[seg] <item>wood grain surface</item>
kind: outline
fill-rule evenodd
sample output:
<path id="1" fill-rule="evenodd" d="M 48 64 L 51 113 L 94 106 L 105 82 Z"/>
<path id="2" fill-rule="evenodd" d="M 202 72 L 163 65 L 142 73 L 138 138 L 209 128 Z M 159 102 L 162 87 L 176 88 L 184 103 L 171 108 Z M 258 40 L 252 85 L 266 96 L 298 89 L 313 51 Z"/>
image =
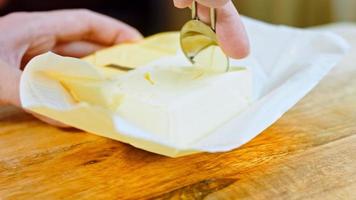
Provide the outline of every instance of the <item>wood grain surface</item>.
<path id="1" fill-rule="evenodd" d="M 73 129 L 59 129 L 45 124 L 20 110 L 10 107 L 0 107 L 0 199 L 206 199 L 352 199 L 356 199 L 356 26 L 346 25 L 339 25 L 332 28 L 343 35 L 354 47 L 349 55 L 308 95 L 276 123 L 250 142 L 242 147 L 230 152 L 214 154 L 204 153 L 173 159 L 143 151 L 122 143 Z"/>

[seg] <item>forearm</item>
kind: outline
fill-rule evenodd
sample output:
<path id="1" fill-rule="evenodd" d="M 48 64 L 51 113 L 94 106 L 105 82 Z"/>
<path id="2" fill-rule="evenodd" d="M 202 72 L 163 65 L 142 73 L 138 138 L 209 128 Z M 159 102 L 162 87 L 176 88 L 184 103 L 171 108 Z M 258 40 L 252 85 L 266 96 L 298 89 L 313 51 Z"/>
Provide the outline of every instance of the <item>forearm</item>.
<path id="1" fill-rule="evenodd" d="M 10 104 L 14 105 L 19 106 L 21 105 L 19 95 L 19 86 L 21 74 L 20 70 L 14 67 L 9 66 L 9 65 L 0 59 L 0 105 L 3 104 Z"/>

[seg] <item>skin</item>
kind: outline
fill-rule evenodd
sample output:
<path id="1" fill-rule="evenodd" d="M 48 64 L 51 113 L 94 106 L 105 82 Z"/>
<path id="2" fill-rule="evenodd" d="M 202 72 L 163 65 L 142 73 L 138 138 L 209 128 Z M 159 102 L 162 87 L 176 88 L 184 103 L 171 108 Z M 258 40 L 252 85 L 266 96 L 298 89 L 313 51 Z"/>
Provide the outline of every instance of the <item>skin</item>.
<path id="1" fill-rule="evenodd" d="M 217 9 L 217 24 L 216 31 L 218 39 L 219 44 L 224 52 L 230 57 L 238 59 L 246 57 L 249 53 L 250 50 L 248 38 L 243 24 L 241 19 L 233 3 L 229 0 L 197 0 L 198 4 L 198 12 L 199 18 L 209 24 L 209 8 L 213 7 Z M 174 0 L 174 5 L 178 8 L 186 8 L 192 5 L 192 0 Z"/>
<path id="2" fill-rule="evenodd" d="M 141 34 L 135 29 L 115 19 L 96 13 L 86 10 L 63 10 L 59 11 L 26 13 L 14 13 L 0 18 L 0 49 L 0 105 L 8 104 L 21 107 L 19 92 L 19 84 L 23 66 L 32 58 L 37 55 L 50 51 L 66 56 L 78 57 L 82 57 L 102 48 L 125 42 L 133 42 L 142 38 Z M 56 125 L 64 126 L 54 121 L 37 115 L 35 116 L 49 123 Z"/>

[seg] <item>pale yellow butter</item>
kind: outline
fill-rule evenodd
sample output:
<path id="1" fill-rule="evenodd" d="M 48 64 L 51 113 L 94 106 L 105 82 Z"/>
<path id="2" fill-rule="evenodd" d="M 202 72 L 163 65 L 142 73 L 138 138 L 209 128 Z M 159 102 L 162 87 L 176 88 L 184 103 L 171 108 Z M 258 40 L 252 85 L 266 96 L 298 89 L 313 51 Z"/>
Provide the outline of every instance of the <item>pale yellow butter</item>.
<path id="1" fill-rule="evenodd" d="M 76 102 L 84 102 L 107 109 L 117 114 L 128 122 L 142 130 L 151 134 L 158 136 L 178 145 L 186 145 L 196 140 L 213 131 L 247 107 L 251 99 L 252 82 L 250 73 L 247 69 L 239 70 L 235 70 L 225 73 L 215 71 L 210 68 L 196 67 L 176 67 L 172 63 L 165 66 L 154 66 L 146 67 L 123 74 L 119 75 L 114 79 L 93 80 L 87 79 L 76 79 L 60 76 L 56 77 L 68 91 Z"/>
<path id="2" fill-rule="evenodd" d="M 123 98 L 116 111 L 118 114 L 129 122 L 147 132 L 169 139 L 169 141 L 179 145 L 186 145 L 187 141 L 192 142 L 213 131 L 247 107 L 251 98 L 251 73 L 247 70 L 242 70 L 225 73 L 214 72 L 200 68 L 174 67 L 168 66 L 166 67 L 153 67 L 132 72 L 123 77 L 119 86 L 121 94 Z"/>

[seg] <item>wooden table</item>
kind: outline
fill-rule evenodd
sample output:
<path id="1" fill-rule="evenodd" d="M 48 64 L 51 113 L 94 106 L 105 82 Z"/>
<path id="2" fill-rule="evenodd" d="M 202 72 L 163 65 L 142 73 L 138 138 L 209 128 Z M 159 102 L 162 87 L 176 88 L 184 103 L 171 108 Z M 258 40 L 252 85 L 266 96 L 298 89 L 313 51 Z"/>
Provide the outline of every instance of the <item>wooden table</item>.
<path id="1" fill-rule="evenodd" d="M 128 145 L 73 129 L 62 130 L 45 124 L 17 109 L 10 107 L 0 107 L 0 199 L 149 199 L 349 199 L 356 198 L 356 26 L 346 25 L 337 25 L 333 29 L 341 33 L 355 48 L 315 89 L 277 122 L 253 140 L 242 147 L 230 152 L 215 154 L 204 153 L 175 159 L 165 157 L 134 148 Z"/>

